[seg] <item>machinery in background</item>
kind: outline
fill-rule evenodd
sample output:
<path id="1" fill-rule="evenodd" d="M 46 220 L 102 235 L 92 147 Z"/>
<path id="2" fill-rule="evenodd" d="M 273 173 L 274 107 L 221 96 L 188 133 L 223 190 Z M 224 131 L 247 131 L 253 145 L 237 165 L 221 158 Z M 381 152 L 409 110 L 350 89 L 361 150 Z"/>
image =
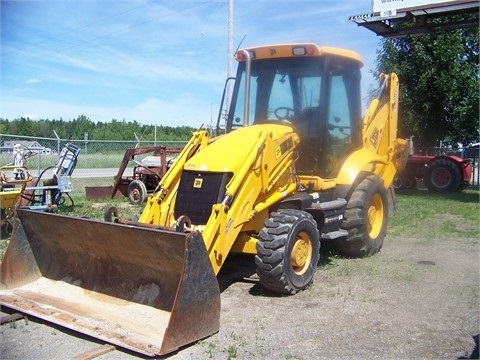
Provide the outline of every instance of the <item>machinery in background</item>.
<path id="1" fill-rule="evenodd" d="M 395 189 L 399 190 L 416 188 L 418 180 L 422 180 L 429 191 L 436 192 L 450 192 L 461 191 L 469 186 L 472 176 L 473 169 L 470 159 L 465 159 L 455 155 L 441 155 L 439 156 L 425 155 L 420 152 L 414 152 L 413 147 L 413 139 L 410 137 L 410 154 L 407 159 L 404 168 L 399 170 L 395 176 L 393 183 Z"/>
<path id="2" fill-rule="evenodd" d="M 64 204 L 67 198 L 68 198 L 73 206 L 75 204 L 69 194 L 73 189 L 71 176 L 75 167 L 80 149 L 71 143 L 66 143 L 61 151 L 54 166 L 49 167 L 43 170 L 36 179 L 32 174 L 30 170 L 24 166 L 25 160 L 30 155 L 28 151 L 24 151 L 22 145 L 16 144 L 13 150 L 13 165 L 8 165 L 0 167 L 0 197 L 2 238 L 10 233 L 12 227 L 10 221 L 14 213 L 14 210 L 18 208 L 26 208 L 35 210 L 50 211 L 54 210 L 59 206 Z M 48 173 L 51 177 L 45 178 Z"/>
<path id="3" fill-rule="evenodd" d="M 73 189 L 73 185 L 71 179 L 72 174 L 76 166 L 80 148 L 71 143 L 66 143 L 59 154 L 55 164 L 42 170 L 37 178 L 35 178 L 28 182 L 22 194 L 19 206 L 26 207 L 32 209 L 50 211 L 61 205 L 65 204 L 68 199 L 73 207 L 75 203 L 69 194 Z"/>
<path id="4" fill-rule="evenodd" d="M 153 193 L 174 160 L 174 157 L 179 154 L 183 148 L 168 148 L 164 146 L 151 146 L 147 147 L 139 147 L 128 149 L 125 152 L 117 174 L 114 177 L 114 184 L 110 186 L 85 186 L 86 196 L 88 200 L 112 198 L 116 197 L 118 193 L 128 197 L 130 203 L 135 205 L 143 203 L 149 194 Z M 130 162 L 135 163 L 131 176 L 124 176 L 125 170 Z M 134 158 L 140 155 L 151 153 L 151 155 L 144 157 L 140 162 Z"/>
<path id="5" fill-rule="evenodd" d="M 20 200 L 27 183 L 33 180 L 33 178 L 27 168 L 19 165 L 8 165 L 0 167 L 0 238 L 6 237 L 11 231 L 11 225 L 8 220 L 13 217 L 14 211 Z M 13 172 L 14 176 L 9 176 L 9 172 Z"/>

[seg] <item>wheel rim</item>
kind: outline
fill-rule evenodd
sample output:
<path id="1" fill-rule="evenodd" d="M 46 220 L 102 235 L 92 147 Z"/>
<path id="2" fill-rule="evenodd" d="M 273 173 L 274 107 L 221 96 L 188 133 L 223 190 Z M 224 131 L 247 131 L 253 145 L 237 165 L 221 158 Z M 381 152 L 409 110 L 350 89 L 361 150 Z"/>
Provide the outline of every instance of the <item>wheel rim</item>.
<path id="1" fill-rule="evenodd" d="M 136 188 L 134 189 L 132 189 L 130 193 L 131 199 L 134 199 L 132 200 L 136 201 L 140 200 L 140 190 Z"/>
<path id="2" fill-rule="evenodd" d="M 404 187 L 404 180 L 402 176 L 400 175 L 396 175 L 393 180 L 393 185 L 395 189 L 400 189 Z"/>
<path id="3" fill-rule="evenodd" d="M 303 275 L 307 270 L 311 261 L 312 257 L 312 253 L 313 249 L 311 240 L 309 236 L 304 232 L 300 232 L 293 246 L 291 253 L 291 265 L 294 272 L 298 275 Z"/>
<path id="4" fill-rule="evenodd" d="M 383 218 L 384 215 L 383 202 L 380 194 L 376 193 L 372 198 L 372 200 L 368 209 L 367 220 L 368 224 L 368 233 L 371 239 L 375 239 L 380 233 L 382 228 L 384 219 Z"/>
<path id="5" fill-rule="evenodd" d="M 446 168 L 440 167 L 435 169 L 434 169 L 432 173 L 432 183 L 438 188 L 443 188 L 447 187 L 450 183 L 452 179 L 451 174 Z"/>

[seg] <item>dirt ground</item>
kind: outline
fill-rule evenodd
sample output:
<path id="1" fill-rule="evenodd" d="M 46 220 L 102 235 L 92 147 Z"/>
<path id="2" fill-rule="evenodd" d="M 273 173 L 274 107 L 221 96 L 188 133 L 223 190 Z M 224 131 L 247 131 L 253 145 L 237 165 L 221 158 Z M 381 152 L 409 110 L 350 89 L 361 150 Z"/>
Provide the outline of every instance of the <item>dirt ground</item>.
<path id="1" fill-rule="evenodd" d="M 323 250 L 322 258 L 313 283 L 307 290 L 292 296 L 275 296 L 264 291 L 257 281 L 253 261 L 250 257 L 232 257 L 218 277 L 222 292 L 220 332 L 165 357 L 172 360 L 189 359 L 453 359 L 470 357 L 474 346 L 473 336 L 479 334 L 480 320 L 479 281 L 480 267 L 479 239 L 445 239 L 429 240 L 387 236 L 383 249 L 379 254 L 367 259 L 343 259 Z M 99 347 L 105 343 L 29 318 L 1 325 L 1 359 L 72 359 L 76 356 Z M 101 360 L 143 358 L 136 354 L 118 348 L 96 358 Z M 8 309 L 2 309 L 2 316 Z"/>

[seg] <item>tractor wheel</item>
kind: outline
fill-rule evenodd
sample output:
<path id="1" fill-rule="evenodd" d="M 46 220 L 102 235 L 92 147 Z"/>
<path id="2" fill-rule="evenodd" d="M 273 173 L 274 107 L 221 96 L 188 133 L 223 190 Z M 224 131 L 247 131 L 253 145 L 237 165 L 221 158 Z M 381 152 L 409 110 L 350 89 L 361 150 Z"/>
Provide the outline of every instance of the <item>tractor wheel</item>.
<path id="1" fill-rule="evenodd" d="M 407 180 L 406 176 L 400 173 L 397 173 L 394 178 L 392 184 L 395 190 L 402 190 L 407 188 Z"/>
<path id="2" fill-rule="evenodd" d="M 310 214 L 296 209 L 280 209 L 276 212 L 273 212 L 270 218 L 265 221 L 265 226 L 260 232 L 255 261 L 261 284 L 269 290 L 283 294 L 293 294 L 306 288 L 312 280 L 318 264 L 320 247 L 319 234 L 316 223 Z"/>
<path id="3" fill-rule="evenodd" d="M 439 158 L 431 161 L 427 166 L 424 177 L 424 183 L 428 190 L 435 192 L 447 192 L 460 190 L 462 186 L 462 172 L 454 161 L 443 158 Z"/>
<path id="4" fill-rule="evenodd" d="M 142 181 L 138 180 L 133 180 L 128 186 L 127 193 L 128 191 L 128 196 L 129 200 L 132 205 L 136 205 L 140 204 L 144 202 L 147 196 L 147 190 L 145 185 Z"/>
<path id="5" fill-rule="evenodd" d="M 382 181 L 377 175 L 369 175 L 358 184 L 348 201 L 344 219 L 342 223 L 341 227 L 348 232 L 348 237 L 339 239 L 334 242 L 337 249 L 342 255 L 350 257 L 361 257 L 370 256 L 380 251 L 385 237 L 388 219 L 388 204 L 387 193 Z"/>

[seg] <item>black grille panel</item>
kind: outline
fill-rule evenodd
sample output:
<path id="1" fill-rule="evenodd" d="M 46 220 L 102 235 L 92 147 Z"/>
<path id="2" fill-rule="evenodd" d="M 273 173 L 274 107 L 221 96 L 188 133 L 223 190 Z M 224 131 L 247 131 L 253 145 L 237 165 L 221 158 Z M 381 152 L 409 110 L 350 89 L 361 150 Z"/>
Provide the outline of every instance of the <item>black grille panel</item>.
<path id="1" fill-rule="evenodd" d="M 174 213 L 176 218 L 182 215 L 188 216 L 193 224 L 205 224 L 210 216 L 213 204 L 223 201 L 225 193 L 225 187 L 231 176 L 227 173 L 203 173 L 188 171 L 183 171 L 179 186 Z"/>

